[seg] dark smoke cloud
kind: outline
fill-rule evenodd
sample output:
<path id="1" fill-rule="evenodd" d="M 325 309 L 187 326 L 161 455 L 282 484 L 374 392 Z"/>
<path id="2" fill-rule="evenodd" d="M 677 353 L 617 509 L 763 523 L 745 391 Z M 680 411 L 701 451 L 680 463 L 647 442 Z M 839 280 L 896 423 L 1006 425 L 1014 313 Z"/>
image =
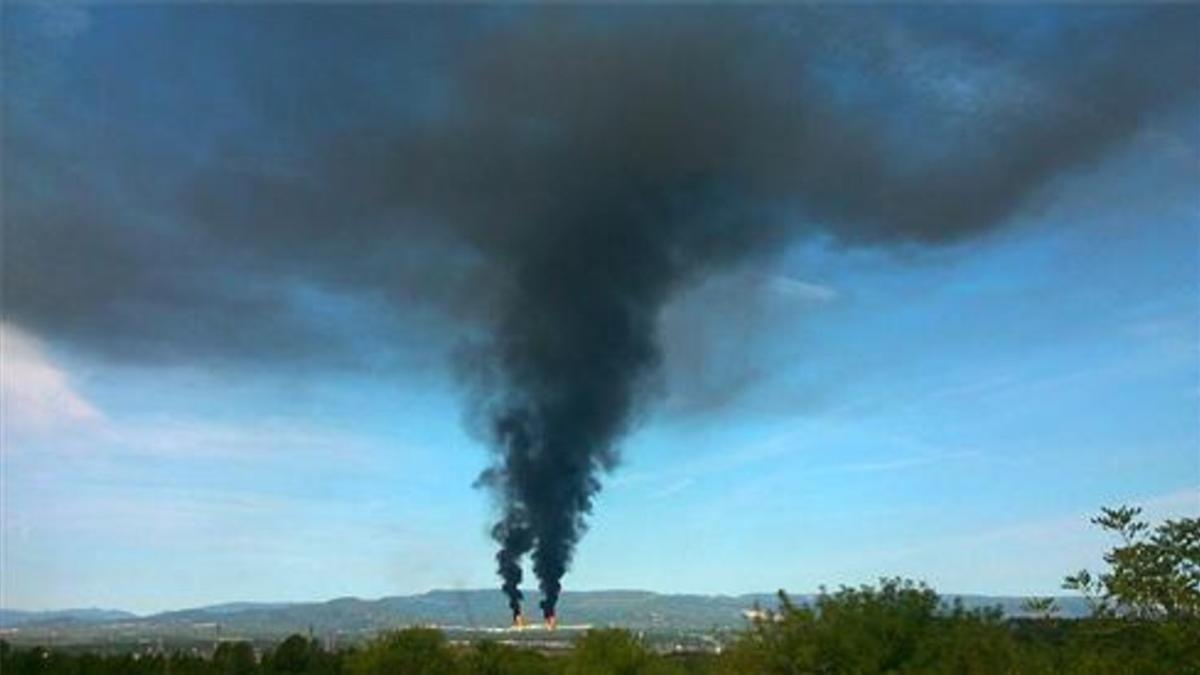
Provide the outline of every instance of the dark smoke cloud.
<path id="1" fill-rule="evenodd" d="M 683 289 L 806 234 L 821 233 L 847 245 L 934 245 L 976 237 L 1009 220 L 1066 173 L 1098 159 L 1148 122 L 1196 101 L 1195 8 L 1102 9 L 954 8 L 844 10 L 719 8 L 467 9 L 375 8 L 142 9 L 156 20 L 135 65 L 85 42 L 81 54 L 109 65 L 102 88 L 85 77 L 4 123 L 7 144 L 30 168 L 6 175 L 5 312 L 43 333 L 109 353 L 204 352 L 243 357 L 290 351 L 305 359 L 346 349 L 306 314 L 297 284 L 391 311 L 402 333 L 418 321 L 417 307 L 438 307 L 436 327 L 470 329 L 458 366 L 469 386 L 473 424 L 495 451 L 495 464 L 480 478 L 500 499 L 497 562 L 514 612 L 520 607 L 521 557 L 530 553 L 549 616 L 604 472 L 618 464 L 617 444 L 658 391 L 660 311 Z M 54 143 L 54 126 L 88 119 L 78 108 L 102 96 L 110 116 L 98 134 L 85 124 L 74 144 Z M 95 23 L 128 30 L 126 10 L 101 12 Z M 79 165 L 105 168 L 107 178 L 78 181 Z M 147 109 L 183 120 L 164 130 Z"/>
<path id="2" fill-rule="evenodd" d="M 885 120 L 836 106 L 809 73 L 832 37 L 819 30 L 760 36 L 753 25 L 683 18 L 670 24 L 623 25 L 619 34 L 573 17 L 555 16 L 527 24 L 480 49 L 488 57 L 465 66 L 467 92 L 482 93 L 463 137 L 499 152 L 478 162 L 447 162 L 450 173 L 434 175 L 458 195 L 501 187 L 507 195 L 478 201 L 504 230 L 499 240 L 489 228 L 481 246 L 504 260 L 508 283 L 482 363 L 495 371 L 483 380 L 484 407 L 499 460 L 483 479 L 501 495 L 506 510 L 498 530 L 500 571 L 511 599 L 520 573 L 514 564 L 534 538 L 532 556 L 547 616 L 553 614 L 562 578 L 600 483 L 598 473 L 616 464 L 615 446 L 652 390 L 646 388 L 661 359 L 656 329 L 661 308 L 681 286 L 772 244 L 807 215 L 847 240 L 940 242 L 957 240 L 995 226 L 1055 174 L 1095 155 L 1136 128 L 1146 110 L 1174 97 L 1187 71 L 1168 68 L 1187 61 L 1180 43 L 1170 44 L 1154 77 L 1127 67 L 1117 52 L 1095 56 L 1094 72 L 1060 72 L 1048 82 L 1013 72 L 1029 101 L 1017 107 L 1003 95 L 976 93 L 968 133 L 943 139 L 960 147 L 927 167 L 909 166 L 894 156 Z M 869 85 L 906 56 L 885 46 L 860 55 L 874 66 L 863 75 Z M 1135 32 L 1132 42 L 1145 50 L 1169 27 L 1159 23 Z"/>

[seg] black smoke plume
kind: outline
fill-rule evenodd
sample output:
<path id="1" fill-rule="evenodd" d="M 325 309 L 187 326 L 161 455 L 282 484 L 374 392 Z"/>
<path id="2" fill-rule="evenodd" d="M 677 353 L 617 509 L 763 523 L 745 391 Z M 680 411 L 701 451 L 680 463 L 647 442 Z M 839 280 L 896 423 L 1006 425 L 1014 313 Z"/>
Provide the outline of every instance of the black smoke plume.
<path id="1" fill-rule="evenodd" d="M 1027 195 L 1064 170 L 1092 158 L 1137 129 L 1146 111 L 1176 97 L 1185 58 L 1180 41 L 1157 42 L 1170 27 L 1156 21 L 1130 28 L 1110 45 L 1098 32 L 1073 36 L 1089 58 L 1064 64 L 1006 62 L 1018 92 L 989 91 L 984 80 L 969 111 L 937 110 L 937 87 L 904 79 L 904 68 L 915 55 L 889 43 L 845 44 L 859 31 L 882 28 L 867 15 L 846 23 L 800 12 L 793 30 L 763 33 L 755 21 L 724 20 L 717 16 L 668 15 L 672 20 L 624 23 L 618 33 L 590 15 L 554 13 L 498 37 L 462 73 L 480 111 L 464 136 L 489 148 L 464 175 L 465 162 L 453 162 L 448 182 L 458 194 L 484 189 L 485 251 L 506 270 L 490 337 L 473 363 L 489 372 L 479 380 L 487 435 L 497 450 L 497 461 L 481 479 L 500 496 L 504 510 L 496 530 L 499 571 L 514 611 L 519 609 L 520 558 L 531 549 L 545 616 L 553 617 L 561 586 L 604 472 L 618 462 L 617 444 L 651 397 L 661 350 L 656 331 L 660 311 L 680 286 L 753 255 L 800 228 L 825 229 L 844 241 L 948 243 L 987 230 L 1018 209 Z M 849 61 L 870 86 L 895 88 L 896 105 L 917 123 L 942 127 L 944 145 L 914 163 L 897 150 L 909 141 L 889 126 L 888 111 L 842 107 L 814 73 L 836 67 L 839 48 L 855 52 Z M 945 40 L 946 57 L 985 58 L 996 45 L 956 45 L 947 33 L 909 36 Z M 1130 66 L 1118 44 L 1158 53 L 1154 75 Z"/>
<path id="2" fill-rule="evenodd" d="M 499 497 L 496 561 L 514 614 L 520 610 L 521 559 L 531 554 L 545 613 L 551 615 L 603 473 L 618 464 L 618 444 L 655 398 L 662 348 L 657 334 L 660 311 L 679 291 L 712 273 L 754 260 L 792 238 L 818 234 L 845 246 L 937 245 L 979 236 L 1030 208 L 1066 174 L 1095 163 L 1146 126 L 1195 110 L 1200 13 L 1195 7 L 650 7 L 218 6 L 89 8 L 88 35 L 64 45 L 60 31 L 17 33 L 4 21 L 5 88 L 4 257 L 4 316 L 41 335 L 121 359 L 270 360 L 340 368 L 418 331 L 429 306 L 438 310 L 421 354 L 450 342 L 446 334 L 473 335 L 459 363 L 470 388 L 472 423 L 496 452 L 481 481 Z M 354 305 L 345 322 L 313 309 L 313 294 Z M 36 8 L 19 8 L 11 16 L 37 25 Z"/>
<path id="3" fill-rule="evenodd" d="M 680 281 L 715 259 L 735 254 L 749 228 L 725 221 L 720 206 L 711 197 L 715 188 L 702 182 L 693 186 L 625 185 L 625 177 L 613 176 L 609 194 L 600 184 L 570 202 L 571 209 L 560 216 L 570 227 L 551 228 L 516 260 L 514 287 L 486 356 L 488 365 L 498 370 L 487 413 L 492 439 L 500 451 L 498 464 L 482 480 L 502 494 L 506 510 L 493 534 L 502 547 L 496 558 L 514 612 L 519 612 L 521 570 L 518 561 L 532 546 L 533 568 L 540 582 L 543 614 L 553 616 L 563 577 L 599 484 L 598 473 L 616 464 L 614 441 L 624 433 L 648 393 L 649 378 L 661 358 L 655 330 L 658 311 Z"/>

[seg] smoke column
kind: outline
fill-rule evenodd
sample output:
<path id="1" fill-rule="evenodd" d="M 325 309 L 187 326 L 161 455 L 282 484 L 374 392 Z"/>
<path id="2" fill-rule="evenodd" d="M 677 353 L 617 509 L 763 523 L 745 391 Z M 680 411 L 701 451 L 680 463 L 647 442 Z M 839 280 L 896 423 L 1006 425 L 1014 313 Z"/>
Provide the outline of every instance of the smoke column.
<path id="1" fill-rule="evenodd" d="M 520 610 L 521 558 L 530 552 L 546 618 L 553 617 L 560 589 L 604 472 L 618 464 L 617 444 L 651 400 L 660 354 L 656 320 L 674 292 L 704 275 L 750 258 L 796 232 L 823 231 L 847 243 L 949 243 L 988 230 L 1010 215 L 1028 195 L 1065 170 L 1088 161 L 1138 128 L 1146 111 L 1175 98 L 1187 60 L 1164 15 L 1124 22 L 1116 38 L 1102 29 L 1107 22 L 1090 16 L 1069 39 L 1088 58 L 1064 64 L 1041 62 L 1036 54 L 1001 58 L 1008 89 L 982 87 L 965 110 L 945 109 L 925 80 L 905 81 L 906 43 L 860 39 L 880 29 L 871 13 L 833 19 L 820 13 L 789 13 L 790 30 L 763 32 L 758 19 L 720 11 L 696 14 L 648 12 L 614 30 L 595 14 L 553 11 L 490 36 L 461 69 L 461 91 L 478 95 L 466 128 L 474 162 L 445 161 L 433 170 L 433 184 L 465 190 L 484 211 L 467 216 L 492 225 L 467 234 L 499 271 L 490 335 L 465 362 L 474 386 L 476 422 L 497 454 L 479 481 L 499 495 L 502 513 L 495 528 L 498 570 L 515 616 Z M 861 107 L 838 100 L 815 73 L 843 68 L 871 86 L 895 88 L 894 110 Z M 922 131 L 933 150 L 926 159 L 895 151 L 903 139 L 886 117 L 898 110 L 935 128 Z M 944 59 L 995 58 L 994 46 L 955 43 L 952 24 L 923 37 L 943 40 Z M 1155 69 L 1121 60 L 1134 45 Z"/>
<path id="2" fill-rule="evenodd" d="M 533 568 L 540 582 L 543 614 L 551 618 L 571 553 L 584 528 L 583 518 L 600 486 L 597 474 L 617 463 L 613 443 L 626 429 L 648 393 L 649 378 L 660 360 L 655 327 L 658 310 L 690 266 L 731 249 L 715 245 L 708 256 L 687 249 L 704 220 L 714 218 L 714 213 L 700 213 L 711 188 L 654 188 L 644 193 L 618 179 L 612 189 L 616 194 L 578 204 L 578 210 L 564 215 L 574 225 L 538 243 L 520 260 L 513 295 L 489 352 L 503 384 L 487 418 L 502 460 L 483 479 L 503 495 L 506 510 L 494 533 L 502 548 L 496 557 L 514 613 L 519 611 L 520 557 L 532 547 Z M 730 235 L 729 247 L 740 238 Z"/>

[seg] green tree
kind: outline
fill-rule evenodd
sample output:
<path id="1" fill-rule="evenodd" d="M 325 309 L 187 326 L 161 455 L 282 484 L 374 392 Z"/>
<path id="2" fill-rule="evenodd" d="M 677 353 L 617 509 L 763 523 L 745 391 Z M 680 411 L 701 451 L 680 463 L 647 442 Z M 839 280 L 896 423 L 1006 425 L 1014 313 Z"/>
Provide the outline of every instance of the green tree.
<path id="1" fill-rule="evenodd" d="M 320 675 L 332 675 L 339 672 L 339 657 L 322 649 L 317 641 L 294 633 L 283 641 L 268 655 L 264 656 L 262 667 L 263 672 L 276 673 Z"/>
<path id="2" fill-rule="evenodd" d="M 220 643 L 213 654 L 212 660 L 215 670 L 222 675 L 252 675 L 257 669 L 257 663 L 253 648 L 248 642 L 242 641 Z"/>
<path id="3" fill-rule="evenodd" d="M 489 641 L 483 641 L 475 645 L 463 658 L 464 671 L 473 675 L 549 675 L 557 671 L 547 657 L 531 649 L 520 649 L 507 645 L 502 645 Z"/>
<path id="4" fill-rule="evenodd" d="M 198 655 L 194 655 L 181 652 L 176 652 L 168 656 L 166 674 L 171 675 L 208 675 L 214 671 L 213 666 L 209 661 Z M 105 671 L 97 670 L 91 672 L 115 672 L 110 669 Z"/>
<path id="5" fill-rule="evenodd" d="M 878 673 L 932 673 L 984 675 L 1018 672 L 1026 673 L 1053 672 L 1033 669 L 1018 670 L 1019 649 L 998 609 L 966 612 L 959 602 L 946 609 L 935 592 L 922 584 L 896 578 L 881 580 L 880 585 L 841 589 L 831 594 L 823 590 L 812 605 L 797 606 L 781 591 L 779 610 L 757 620 L 722 659 L 721 671 L 729 674 L 790 675 L 805 673 L 873 674 Z"/>
<path id="6" fill-rule="evenodd" d="M 305 673 L 309 671 L 312 654 L 314 647 L 309 640 L 298 634 L 293 634 L 278 645 L 268 658 L 264 658 L 264 665 L 269 664 L 269 667 L 263 669 L 277 673 Z"/>
<path id="7" fill-rule="evenodd" d="M 939 603 L 937 594 L 923 585 L 900 579 L 884 579 L 878 587 L 843 588 L 832 594 L 823 591 L 812 606 L 796 606 L 781 590 L 779 611 L 755 622 L 751 629 L 735 646 L 727 661 L 730 672 L 775 673 L 786 674 L 816 672 L 847 673 L 878 673 L 899 671 L 915 658 L 922 640 L 932 629 Z"/>
<path id="8" fill-rule="evenodd" d="M 453 654 L 447 645 L 443 634 L 439 630 L 423 628 L 411 628 L 380 635 L 363 649 L 348 656 L 348 671 L 354 675 L 451 675 L 456 672 L 456 662 Z"/>
<path id="9" fill-rule="evenodd" d="M 1166 521 L 1153 528 L 1146 522 L 1139 519 L 1142 509 L 1124 506 L 1116 508 L 1103 508 L 1101 515 L 1090 521 L 1120 537 L 1120 543 L 1103 556 L 1110 570 L 1095 576 L 1085 569 L 1064 579 L 1064 588 L 1080 592 L 1091 602 L 1094 615 L 1100 616 L 1112 613 L 1139 618 L 1200 619 L 1200 517 Z"/>
<path id="10" fill-rule="evenodd" d="M 1059 609 L 1054 598 L 1050 597 L 1029 597 L 1022 604 L 1022 609 L 1031 615 L 1044 619 L 1049 619 L 1059 611 Z"/>
<path id="11" fill-rule="evenodd" d="M 570 675 L 663 675 L 680 672 L 675 665 L 667 662 L 649 651 L 643 641 L 625 630 L 617 629 L 590 630 L 576 641 L 566 671 Z"/>
<path id="12" fill-rule="evenodd" d="M 1042 672 L 1049 674 L 1054 671 L 1034 667 L 1027 659 L 1022 659 L 1019 645 L 1014 639 L 998 608 L 970 611 L 964 609 L 960 600 L 956 599 L 949 612 L 940 610 L 927 627 L 915 640 L 912 654 L 895 672 L 926 675 L 982 675 L 1018 673 L 1032 675 Z"/>

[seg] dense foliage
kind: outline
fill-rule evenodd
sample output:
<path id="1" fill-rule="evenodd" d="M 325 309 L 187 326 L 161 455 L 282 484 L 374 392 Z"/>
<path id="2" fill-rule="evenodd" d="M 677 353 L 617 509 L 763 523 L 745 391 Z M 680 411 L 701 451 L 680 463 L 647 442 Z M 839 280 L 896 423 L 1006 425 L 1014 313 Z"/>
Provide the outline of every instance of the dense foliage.
<path id="1" fill-rule="evenodd" d="M 997 611 L 966 611 L 956 606 L 941 612 L 937 595 L 927 588 L 907 581 L 885 580 L 877 587 L 846 589 L 820 596 L 814 606 L 796 607 L 781 593 L 782 611 L 757 624 L 734 644 L 730 652 L 717 660 L 715 672 L 769 674 L 829 673 L 1032 674 L 1175 674 L 1200 673 L 1200 624 L 1193 619 L 1157 620 L 1102 615 L 1082 620 L 1059 620 L 1047 617 L 1005 621 Z"/>
<path id="2" fill-rule="evenodd" d="M 1094 577 L 1087 569 L 1067 577 L 1064 586 L 1084 593 L 1092 602 L 1094 612 L 1101 615 L 1133 616 L 1143 618 L 1200 619 L 1200 517 L 1166 521 L 1152 529 L 1149 524 L 1138 519 L 1141 508 L 1104 508 L 1092 522 L 1120 537 L 1121 543 L 1106 554 L 1104 560 L 1110 567 L 1109 571 Z"/>
<path id="3" fill-rule="evenodd" d="M 1068 577 L 1065 584 L 1094 598 L 1095 615 L 1081 620 L 1055 619 L 1053 600 L 1032 598 L 1026 607 L 1034 618 L 1004 619 L 998 611 L 966 611 L 959 605 L 945 606 L 933 590 L 911 581 L 885 578 L 879 585 L 822 592 L 812 605 L 796 605 L 781 591 L 779 611 L 764 613 L 721 653 L 659 653 L 630 632 L 616 629 L 593 630 L 579 638 L 569 652 L 550 653 L 489 642 L 466 646 L 450 644 L 439 630 L 418 628 L 386 633 L 359 648 L 330 652 L 298 634 L 261 653 L 245 642 L 223 642 L 205 656 L 183 653 L 115 654 L 75 653 L 38 647 L 17 649 L 0 640 L 0 674 L 9 675 L 563 675 L 765 675 L 907 673 L 959 675 L 1126 674 L 1200 675 L 1200 520 L 1171 520 L 1153 529 L 1137 520 L 1138 509 L 1107 509 L 1093 522 L 1120 535 L 1122 542 L 1104 557 L 1111 569 L 1094 577 L 1087 571 Z"/>
<path id="4" fill-rule="evenodd" d="M 682 675 L 686 673 L 717 675 L 829 673 L 1032 674 L 1200 674 L 1200 626 L 1194 622 L 1107 618 L 1079 620 L 1039 619 L 1007 622 L 992 612 L 938 611 L 936 594 L 912 583 L 889 580 L 877 588 L 845 589 L 822 597 L 815 606 L 794 606 L 783 596 L 784 608 L 769 619 L 758 622 L 721 654 L 658 654 L 632 634 L 618 629 L 595 630 L 581 637 L 570 652 L 546 654 L 532 649 L 485 642 L 466 647 L 450 645 L 438 630 L 416 628 L 385 634 L 361 648 L 328 653 L 298 635 L 257 656 L 248 643 L 223 643 L 208 657 L 179 653 L 102 655 L 0 645 L 0 671 L 7 675 L 267 675 L 279 674 L 364 675 Z"/>

